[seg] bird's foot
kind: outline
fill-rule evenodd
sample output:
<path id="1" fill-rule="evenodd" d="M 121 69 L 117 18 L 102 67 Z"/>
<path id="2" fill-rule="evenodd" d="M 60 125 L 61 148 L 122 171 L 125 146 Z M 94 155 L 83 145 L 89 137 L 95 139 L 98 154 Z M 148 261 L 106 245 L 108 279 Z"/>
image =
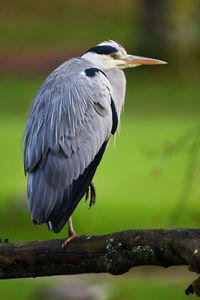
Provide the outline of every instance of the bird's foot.
<path id="1" fill-rule="evenodd" d="M 86 193 L 85 199 L 85 203 L 88 199 L 89 197 L 89 190 L 90 192 L 90 200 L 89 207 L 92 208 L 90 207 L 96 203 L 96 190 L 93 182 L 90 183 L 92 184 L 90 184 Z"/>
<path id="2" fill-rule="evenodd" d="M 83 236 L 84 236 L 86 235 L 76 234 L 73 228 L 72 219 L 72 217 L 69 217 L 68 222 L 68 236 L 67 238 L 62 245 L 63 248 L 65 248 L 70 241 L 76 238 Z"/>
<path id="3" fill-rule="evenodd" d="M 85 236 L 85 235 L 73 233 L 73 234 L 68 236 L 66 240 L 63 242 L 62 247 L 63 248 L 65 248 L 70 241 L 76 238 L 82 237 Z"/>
<path id="4" fill-rule="evenodd" d="M 67 239 L 63 242 L 62 247 L 63 248 L 65 248 L 70 241 L 78 237 L 79 235 L 74 233 L 73 235 L 67 237 Z"/>

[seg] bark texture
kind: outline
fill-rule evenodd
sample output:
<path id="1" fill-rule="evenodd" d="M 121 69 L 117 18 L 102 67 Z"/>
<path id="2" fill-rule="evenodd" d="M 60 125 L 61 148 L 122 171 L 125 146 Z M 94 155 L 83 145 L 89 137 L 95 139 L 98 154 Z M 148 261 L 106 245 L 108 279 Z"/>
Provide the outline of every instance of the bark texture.
<path id="1" fill-rule="evenodd" d="M 189 270 L 200 274 L 200 229 L 179 229 L 133 230 L 118 232 L 100 236 L 82 236 L 73 240 L 63 249 L 62 246 L 64 239 L 58 239 L 17 243 L 7 243 L 9 242 L 0 243 L 0 279 L 20 278 L 44 276 L 107 272 L 116 275 L 125 273 L 132 267 L 144 265 L 150 265 L 166 267 L 178 265 L 185 265 L 189 266 Z M 199 296 L 200 294 L 199 279 L 194 282 L 186 289 L 186 294 L 195 293 Z"/>

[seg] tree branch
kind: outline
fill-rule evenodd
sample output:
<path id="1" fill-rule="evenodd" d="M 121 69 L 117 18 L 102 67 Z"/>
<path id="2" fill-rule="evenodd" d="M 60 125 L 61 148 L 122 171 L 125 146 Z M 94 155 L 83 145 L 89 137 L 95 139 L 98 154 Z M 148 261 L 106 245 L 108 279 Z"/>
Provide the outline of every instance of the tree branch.
<path id="1" fill-rule="evenodd" d="M 150 265 L 166 267 L 178 265 L 185 265 L 189 266 L 189 270 L 200 274 L 200 230 L 196 229 L 158 229 L 156 230 L 132 230 L 114 233 L 101 236 L 82 236 L 71 241 L 64 250 L 62 247 L 63 239 L 59 239 L 18 243 L 0 243 L 0 279 L 19 278 L 44 276 L 107 272 L 116 275 L 125 273 L 132 267 L 144 265 Z M 186 290 L 187 294 L 194 292 L 200 297 L 200 285 L 198 279 Z"/>

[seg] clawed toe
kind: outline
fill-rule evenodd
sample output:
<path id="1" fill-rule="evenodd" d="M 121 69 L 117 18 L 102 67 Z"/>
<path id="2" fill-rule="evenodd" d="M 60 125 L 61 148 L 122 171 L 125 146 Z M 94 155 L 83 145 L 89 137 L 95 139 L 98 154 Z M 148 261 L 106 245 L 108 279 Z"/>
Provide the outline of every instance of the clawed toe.
<path id="1" fill-rule="evenodd" d="M 88 188 L 85 195 L 85 202 L 88 200 L 89 196 L 89 186 Z"/>
<path id="2" fill-rule="evenodd" d="M 62 245 L 62 248 L 65 248 L 70 241 L 76 238 L 80 237 L 80 235 L 78 234 L 74 234 L 70 236 L 68 236 L 68 237 L 64 242 Z"/>
<path id="3" fill-rule="evenodd" d="M 90 186 L 91 196 L 89 207 L 90 205 L 90 207 L 96 203 L 96 190 L 93 182 L 92 181 Z"/>
<path id="4" fill-rule="evenodd" d="M 96 203 L 96 190 L 93 182 L 91 182 L 91 184 L 89 186 L 87 192 L 86 190 L 85 199 L 85 203 L 89 198 L 89 191 L 90 193 L 90 200 L 89 207 L 92 208 L 90 207 Z"/>

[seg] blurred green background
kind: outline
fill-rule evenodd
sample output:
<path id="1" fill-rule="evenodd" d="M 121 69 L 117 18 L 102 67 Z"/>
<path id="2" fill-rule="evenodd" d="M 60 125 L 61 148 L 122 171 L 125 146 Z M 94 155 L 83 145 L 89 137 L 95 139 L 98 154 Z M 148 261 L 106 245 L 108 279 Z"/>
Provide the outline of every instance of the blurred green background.
<path id="1" fill-rule="evenodd" d="M 122 44 L 130 54 L 152 57 L 168 61 L 168 66 L 142 67 L 125 71 L 127 78 L 127 91 L 125 107 L 116 141 L 112 139 L 94 179 L 97 190 L 97 202 L 91 210 L 82 200 L 72 217 L 77 233 L 102 234 L 117 231 L 137 228 L 200 227 L 200 216 L 199 161 L 198 157 L 199 143 L 199 121 L 200 103 L 199 99 L 200 51 L 200 4 L 198 0 L 146 0 L 138 1 L 124 0 L 94 1 L 80 0 L 73 1 L 61 0 L 9 1 L 1 0 L 0 5 L 0 108 L 0 140 L 1 144 L 0 167 L 0 238 L 10 238 L 10 242 L 63 237 L 67 236 L 67 227 L 58 235 L 48 232 L 45 226 L 34 226 L 31 221 L 26 198 L 26 180 L 23 171 L 21 140 L 29 106 L 33 98 L 46 76 L 56 67 L 68 58 L 80 55 L 89 48 L 102 41 L 112 39 Z M 0 282 L 0 299 L 78 299 L 76 298 L 60 298 L 47 290 L 56 285 L 73 286 L 69 280 L 73 280 L 77 286 L 80 279 L 92 286 L 97 285 L 105 293 L 90 299 L 185 299 L 184 290 L 193 278 L 185 268 L 176 268 L 168 271 L 154 268 L 139 268 L 119 277 L 106 275 L 67 277 L 57 277 L 42 279 L 9 280 Z"/>

